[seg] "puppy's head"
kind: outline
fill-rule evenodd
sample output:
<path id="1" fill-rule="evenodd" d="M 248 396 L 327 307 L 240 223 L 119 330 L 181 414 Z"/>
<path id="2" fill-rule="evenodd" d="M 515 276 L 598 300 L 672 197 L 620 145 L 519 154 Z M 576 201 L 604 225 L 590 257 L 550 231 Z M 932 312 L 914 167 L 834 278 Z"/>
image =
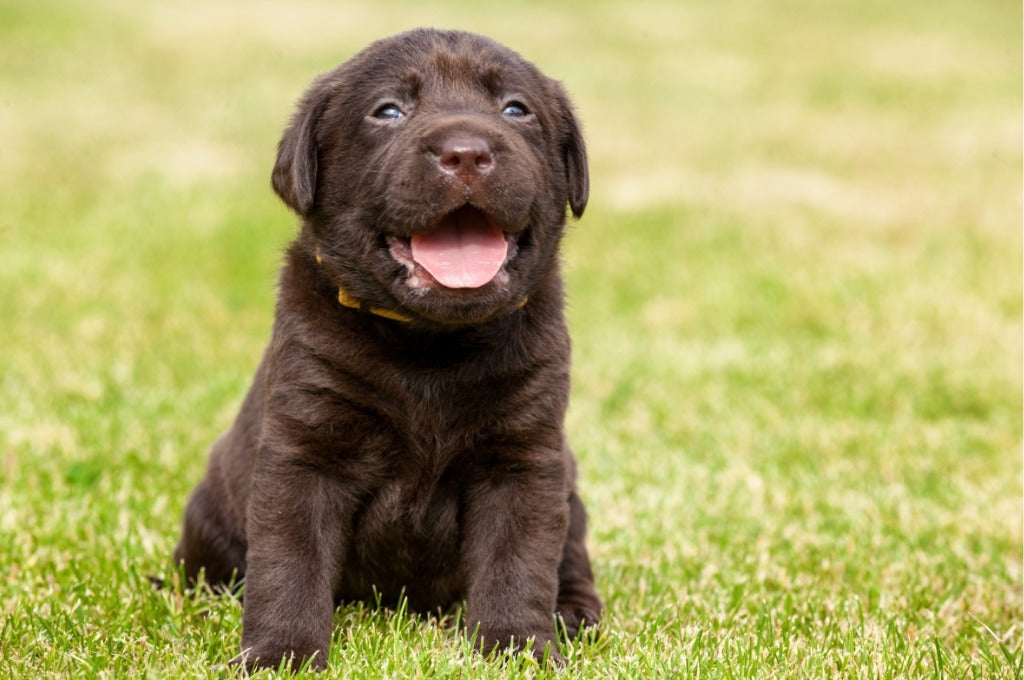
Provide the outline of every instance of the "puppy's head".
<path id="1" fill-rule="evenodd" d="M 302 237 L 311 241 L 320 254 L 321 267 L 334 284 L 369 307 L 389 309 L 426 324 L 457 325 L 476 323 L 515 309 L 552 270 L 566 218 L 566 204 L 578 218 L 586 206 L 589 186 L 585 147 L 576 118 L 561 87 L 515 53 L 483 37 L 467 33 L 418 30 L 377 42 L 334 70 L 317 78 L 307 91 L 281 141 L 272 177 L 273 189 L 305 220 Z"/>

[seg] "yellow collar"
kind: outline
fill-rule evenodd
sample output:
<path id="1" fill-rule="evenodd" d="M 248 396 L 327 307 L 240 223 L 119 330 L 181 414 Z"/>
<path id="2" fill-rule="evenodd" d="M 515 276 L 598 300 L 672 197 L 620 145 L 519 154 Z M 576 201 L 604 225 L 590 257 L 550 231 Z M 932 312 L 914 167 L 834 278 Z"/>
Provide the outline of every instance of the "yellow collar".
<path id="1" fill-rule="evenodd" d="M 350 308 L 368 312 L 373 315 L 403 323 L 411 323 L 413 318 L 390 309 L 374 307 L 365 307 L 357 300 L 348 294 L 345 289 L 339 287 L 337 299 L 341 305 Z"/>
<path id="2" fill-rule="evenodd" d="M 365 306 L 360 302 L 349 294 L 344 288 L 339 287 L 337 298 L 340 304 L 345 307 L 367 312 L 376 316 L 402 323 L 412 323 L 414 318 L 390 309 Z M 516 305 L 516 309 L 521 309 L 528 302 L 528 297 L 524 296 Z M 322 257 L 318 245 L 315 252 L 315 257 L 318 264 L 322 264 Z"/>
<path id="3" fill-rule="evenodd" d="M 403 323 L 411 323 L 413 318 L 390 309 L 373 307 L 366 307 L 356 299 L 346 292 L 344 288 L 339 287 L 337 298 L 340 304 L 345 307 L 368 312 L 373 315 Z M 318 265 L 321 264 L 323 259 L 318 245 L 315 251 L 315 258 Z"/>

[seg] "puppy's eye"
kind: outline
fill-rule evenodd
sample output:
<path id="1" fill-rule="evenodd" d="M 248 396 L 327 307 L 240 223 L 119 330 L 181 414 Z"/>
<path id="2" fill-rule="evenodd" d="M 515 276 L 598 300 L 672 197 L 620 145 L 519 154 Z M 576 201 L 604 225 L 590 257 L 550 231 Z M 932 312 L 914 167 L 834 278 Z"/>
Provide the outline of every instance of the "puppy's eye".
<path id="1" fill-rule="evenodd" d="M 373 113 L 373 117 L 382 120 L 398 120 L 404 117 L 405 113 L 394 103 L 387 103 L 378 107 Z"/>
<path id="2" fill-rule="evenodd" d="M 521 118 L 525 117 L 529 114 L 529 110 L 527 109 L 526 105 L 518 101 L 513 100 L 505 104 L 505 105 L 502 111 L 502 115 L 512 118 Z"/>

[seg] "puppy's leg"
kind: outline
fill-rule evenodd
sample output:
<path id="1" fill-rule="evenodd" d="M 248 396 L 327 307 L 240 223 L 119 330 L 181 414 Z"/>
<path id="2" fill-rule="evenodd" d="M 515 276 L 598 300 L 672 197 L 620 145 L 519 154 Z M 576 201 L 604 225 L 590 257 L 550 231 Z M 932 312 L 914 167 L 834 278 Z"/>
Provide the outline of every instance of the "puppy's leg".
<path id="1" fill-rule="evenodd" d="M 555 643 L 552 616 L 558 591 L 558 565 L 565 539 L 569 513 L 565 498 L 565 467 L 559 462 L 524 470 L 525 466 L 490 476 L 470 490 L 463 554 L 468 584 L 466 620 L 471 633 L 478 625 L 478 643 L 486 653 L 498 645 L 520 650 L 533 638 L 532 652 L 539 660 L 550 643 L 549 657 L 556 662 L 561 660 Z"/>
<path id="2" fill-rule="evenodd" d="M 173 554 L 174 564 L 184 563 L 185 574 L 190 585 L 194 585 L 198 579 L 200 570 L 205 569 L 205 582 L 212 586 L 224 586 L 243 577 L 245 570 L 246 541 L 240 527 L 236 527 L 225 515 L 226 509 L 216 491 L 216 483 L 207 477 L 194 490 L 188 502 L 183 521 L 182 537 Z"/>
<path id="3" fill-rule="evenodd" d="M 343 511 L 342 504 L 347 495 L 334 481 L 312 469 L 265 463 L 254 476 L 248 519 L 249 548 L 243 610 L 242 660 L 249 669 L 278 666 L 282 660 L 294 659 L 295 667 L 304 660 L 311 659 L 311 668 L 325 669 L 333 625 L 334 595 L 338 587 L 343 552 L 348 536 L 342 527 L 349 526 L 350 516 Z"/>
<path id="4" fill-rule="evenodd" d="M 561 562 L 558 568 L 558 591 L 556 613 L 564 623 L 567 635 L 574 639 L 582 628 L 597 626 L 603 606 L 594 586 L 594 580 L 588 555 L 585 547 L 586 513 L 583 505 L 576 493 L 572 492 L 569 498 L 569 527 Z"/>

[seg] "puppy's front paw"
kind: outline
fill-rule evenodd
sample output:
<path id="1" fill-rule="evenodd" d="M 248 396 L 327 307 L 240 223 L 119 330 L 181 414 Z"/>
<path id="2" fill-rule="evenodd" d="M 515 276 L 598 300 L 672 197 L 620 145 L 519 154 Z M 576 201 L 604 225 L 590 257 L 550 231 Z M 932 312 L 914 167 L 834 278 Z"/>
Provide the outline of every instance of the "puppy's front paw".
<path id="1" fill-rule="evenodd" d="M 560 619 L 556 627 L 560 630 L 564 629 L 565 635 L 568 640 L 576 639 L 581 633 L 592 634 L 597 634 L 599 630 L 600 616 L 599 611 L 588 605 L 579 605 L 571 603 L 559 603 L 555 612 L 556 619 Z"/>
<path id="2" fill-rule="evenodd" d="M 529 633 L 506 627 L 488 627 L 480 626 L 476 640 L 476 645 L 485 655 L 495 651 L 507 650 L 517 654 L 526 651 L 539 663 L 543 663 L 546 657 L 548 663 L 558 667 L 565 666 L 565 661 L 558 650 L 558 644 L 550 632 L 541 632 Z"/>
<path id="3" fill-rule="evenodd" d="M 326 670 L 326 651 L 315 650 L 305 654 L 298 654 L 290 649 L 283 649 L 279 646 L 263 645 L 255 645 L 244 650 L 228 663 L 232 666 L 244 666 L 247 672 L 253 672 L 263 669 L 278 669 L 284 667 L 289 667 L 294 671 L 305 669 L 320 671 Z"/>

